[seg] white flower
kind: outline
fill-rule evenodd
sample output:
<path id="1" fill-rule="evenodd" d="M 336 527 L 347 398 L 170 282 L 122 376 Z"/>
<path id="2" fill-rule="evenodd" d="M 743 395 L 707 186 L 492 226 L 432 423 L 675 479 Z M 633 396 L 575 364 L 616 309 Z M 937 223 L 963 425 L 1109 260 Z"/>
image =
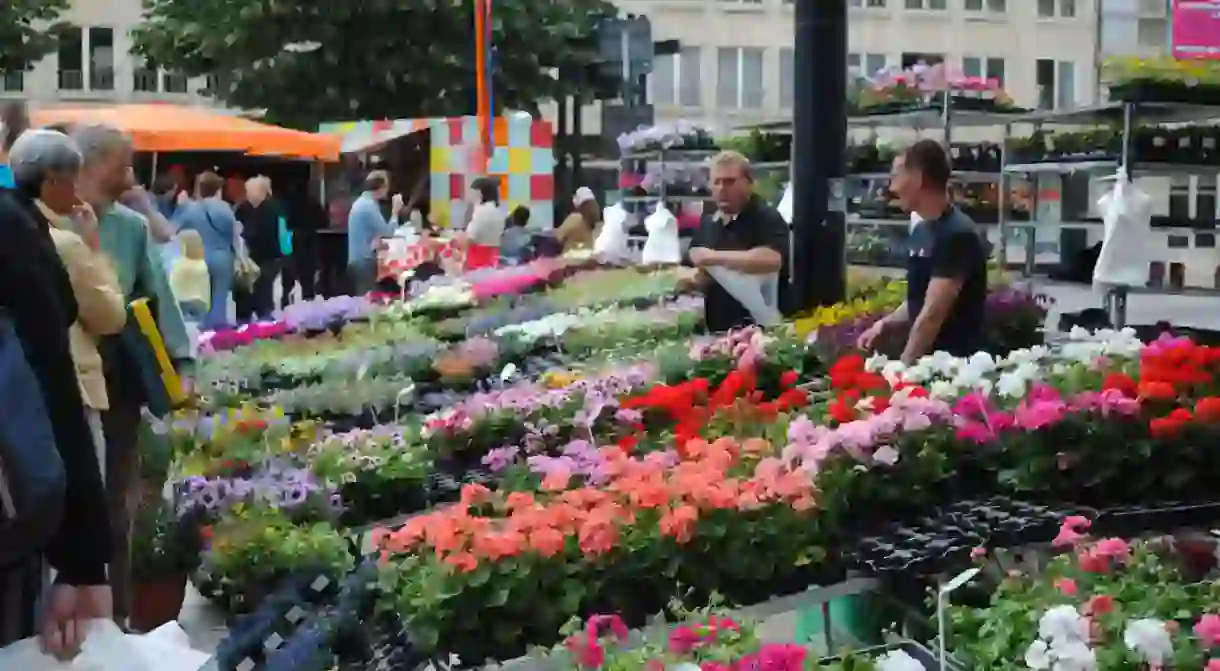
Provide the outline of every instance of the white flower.
<path id="1" fill-rule="evenodd" d="M 900 458 L 900 453 L 891 446 L 885 445 L 875 450 L 873 456 L 875 462 L 887 465 L 892 466 L 898 462 Z"/>
<path id="2" fill-rule="evenodd" d="M 867 359 L 865 363 L 865 368 L 867 371 L 876 373 L 883 372 L 891 362 L 889 360 L 884 354 L 874 354 Z M 901 366 L 901 362 L 893 362 L 897 363 Z"/>
<path id="3" fill-rule="evenodd" d="M 1058 641 L 1084 641 L 1088 640 L 1089 630 L 1088 623 L 1077 611 L 1074 607 L 1067 605 L 1061 605 L 1050 609 L 1043 615 L 1039 622 L 1039 637 L 1053 644 Z"/>
<path id="4" fill-rule="evenodd" d="M 1042 670 L 1047 670 L 1051 668 L 1052 660 L 1049 644 L 1040 639 L 1032 642 L 1026 651 L 1024 659 L 1027 667 L 1031 669 Z"/>
<path id="5" fill-rule="evenodd" d="M 1124 642 L 1127 647 L 1138 654 L 1149 664 L 1153 666 L 1160 666 L 1173 656 L 1173 643 L 1164 622 L 1154 619 L 1139 619 L 1129 623 L 1123 635 Z"/>
<path id="6" fill-rule="evenodd" d="M 877 671 L 926 671 L 926 667 L 923 664 L 903 650 L 893 650 L 878 658 L 875 663 Z"/>
<path id="7" fill-rule="evenodd" d="M 1000 375 L 995 386 L 997 393 L 1002 397 L 1013 399 L 1023 398 L 1026 394 L 1028 381 L 1019 368 L 1017 370 L 1006 372 Z"/>
<path id="8" fill-rule="evenodd" d="M 930 396 L 934 398 L 943 400 L 956 398 L 960 395 L 958 386 L 952 382 L 943 380 L 936 380 L 930 386 L 928 390 Z"/>
<path id="9" fill-rule="evenodd" d="M 901 379 L 905 379 L 912 382 L 918 382 L 907 375 L 907 367 L 902 361 L 888 361 L 881 367 L 881 374 L 891 386 L 895 385 Z"/>

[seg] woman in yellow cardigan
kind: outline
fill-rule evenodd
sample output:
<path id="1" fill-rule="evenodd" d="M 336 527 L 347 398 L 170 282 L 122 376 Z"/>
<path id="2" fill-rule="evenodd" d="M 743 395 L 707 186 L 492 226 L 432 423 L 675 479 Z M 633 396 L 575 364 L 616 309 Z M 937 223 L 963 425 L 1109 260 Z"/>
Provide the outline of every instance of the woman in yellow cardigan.
<path id="1" fill-rule="evenodd" d="M 101 429 L 100 413 L 109 408 L 102 362 L 97 346 L 99 337 L 120 333 L 125 325 L 127 314 L 125 302 L 116 274 L 100 247 L 97 218 L 90 206 L 79 201 L 75 192 L 75 184 L 81 163 L 80 153 L 68 137 L 53 131 L 28 131 L 13 147 L 12 163 L 18 188 L 29 191 L 36 207 L 32 214 L 39 223 L 48 226 L 51 237 L 67 271 L 78 306 L 79 317 L 69 330 L 71 351 L 99 458 L 99 467 L 104 468 L 104 441 Z M 22 160 L 27 149 L 31 160 Z"/>

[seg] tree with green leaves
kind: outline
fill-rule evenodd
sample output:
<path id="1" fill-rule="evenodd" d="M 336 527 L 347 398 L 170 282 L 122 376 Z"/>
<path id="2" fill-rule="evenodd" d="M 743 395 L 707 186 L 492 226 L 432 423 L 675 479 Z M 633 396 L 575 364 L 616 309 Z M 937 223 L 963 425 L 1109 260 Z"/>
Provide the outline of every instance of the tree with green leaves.
<path id="1" fill-rule="evenodd" d="M 231 107 L 266 110 L 269 121 L 307 129 L 322 121 L 455 116 L 474 113 L 476 106 L 474 0 L 249 0 L 243 3 L 226 0 L 147 0 L 144 20 L 133 32 L 135 51 L 160 67 L 192 76 L 213 75 L 217 90 L 211 92 Z M 617 11 L 607 0 L 518 0 L 494 2 L 492 27 L 495 52 L 493 102 L 497 110 L 521 109 L 535 113 L 542 101 L 582 93 L 575 84 L 555 80 L 555 68 L 580 69 L 597 60 L 596 25 Z"/>
<path id="2" fill-rule="evenodd" d="M 11 72 L 27 70 L 56 48 L 58 31 L 64 24 L 58 21 L 59 16 L 70 7 L 70 0 L 0 0 L 0 72 Z"/>

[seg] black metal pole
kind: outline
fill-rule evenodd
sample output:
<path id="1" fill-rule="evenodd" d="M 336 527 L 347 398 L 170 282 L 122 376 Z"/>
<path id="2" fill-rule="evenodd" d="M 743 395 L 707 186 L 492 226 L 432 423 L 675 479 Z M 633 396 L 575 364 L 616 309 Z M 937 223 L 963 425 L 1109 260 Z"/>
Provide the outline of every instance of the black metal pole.
<path id="1" fill-rule="evenodd" d="M 789 266 L 792 277 L 786 312 L 790 313 L 843 300 L 846 294 L 845 226 L 846 210 L 846 192 L 845 188 L 847 125 L 846 106 L 847 0 L 796 0 L 795 13 L 793 164 L 793 252 Z"/>
<path id="2" fill-rule="evenodd" d="M 583 127 L 582 120 L 584 104 L 583 96 L 574 96 L 571 103 L 572 117 L 572 129 L 570 144 L 572 157 L 571 182 L 571 190 L 566 194 L 570 202 L 575 189 L 584 186 L 582 159 L 583 145 Z"/>

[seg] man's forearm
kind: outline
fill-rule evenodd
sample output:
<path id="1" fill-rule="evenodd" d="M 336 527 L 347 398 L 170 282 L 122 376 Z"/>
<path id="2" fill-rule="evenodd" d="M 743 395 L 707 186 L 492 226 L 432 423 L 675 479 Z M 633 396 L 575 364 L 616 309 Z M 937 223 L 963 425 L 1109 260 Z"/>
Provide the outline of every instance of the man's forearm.
<path id="1" fill-rule="evenodd" d="M 912 362 L 927 354 L 929 354 L 944 320 L 924 311 L 914 321 L 902 357 L 902 361 Z"/>
<path id="2" fill-rule="evenodd" d="M 899 307 L 889 314 L 882 318 L 883 327 L 887 328 L 907 324 L 910 320 L 908 307 L 905 300 Z"/>
<path id="3" fill-rule="evenodd" d="M 164 244 L 172 241 L 174 237 L 174 228 L 170 222 L 158 211 L 154 207 L 144 214 L 148 220 L 150 233 L 153 239 L 158 243 Z"/>
<path id="4" fill-rule="evenodd" d="M 718 265 L 747 274 L 765 274 L 779 272 L 782 265 L 782 257 L 771 248 L 756 248 L 751 250 L 741 251 L 718 251 Z"/>

